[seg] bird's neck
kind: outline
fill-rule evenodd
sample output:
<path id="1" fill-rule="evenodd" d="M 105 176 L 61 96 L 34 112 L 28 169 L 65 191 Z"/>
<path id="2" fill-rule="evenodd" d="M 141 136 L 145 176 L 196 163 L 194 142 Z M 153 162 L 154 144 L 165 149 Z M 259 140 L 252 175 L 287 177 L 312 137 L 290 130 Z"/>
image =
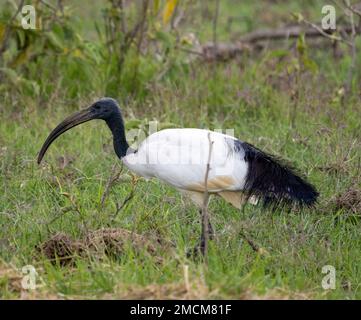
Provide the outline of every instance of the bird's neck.
<path id="1" fill-rule="evenodd" d="M 129 147 L 129 145 L 126 139 L 124 124 L 123 119 L 121 114 L 119 113 L 107 120 L 106 121 L 107 124 L 111 131 L 113 135 L 113 143 L 115 152 L 120 159 L 126 155 Z"/>

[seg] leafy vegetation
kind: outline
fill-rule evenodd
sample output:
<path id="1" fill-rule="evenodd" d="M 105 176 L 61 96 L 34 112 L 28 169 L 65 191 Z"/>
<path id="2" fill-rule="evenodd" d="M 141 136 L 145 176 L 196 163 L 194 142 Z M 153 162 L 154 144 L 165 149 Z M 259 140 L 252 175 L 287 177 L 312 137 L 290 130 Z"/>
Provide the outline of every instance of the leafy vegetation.
<path id="1" fill-rule="evenodd" d="M 299 12 L 309 20 L 320 21 L 323 1 L 220 1 L 216 28 L 214 20 L 217 1 L 94 1 L 86 7 L 80 0 L 55 2 L 35 1 L 38 28 L 32 31 L 21 28 L 19 16 L 11 21 L 16 9 L 15 1 L 5 1 L 0 4 L 0 161 L 0 297 L 5 298 L 102 298 L 254 298 L 361 298 L 360 173 L 360 71 L 355 69 L 350 92 L 345 92 L 344 85 L 351 59 L 347 45 L 340 43 L 335 53 L 329 40 L 322 40 L 318 46 L 306 37 L 279 41 L 277 45 L 267 44 L 260 50 L 247 51 L 227 61 L 208 61 L 193 52 L 198 43 L 213 41 L 215 28 L 218 42 L 231 42 L 241 34 L 261 28 L 276 27 L 295 22 L 292 13 Z M 218 236 L 210 247 L 208 265 L 187 258 L 186 251 L 196 243 L 200 231 L 199 216 L 195 207 L 171 188 L 156 181 L 138 180 L 123 168 L 114 154 L 108 129 L 100 122 L 89 123 L 61 137 L 50 149 L 42 166 L 36 164 L 37 153 L 50 130 L 69 113 L 87 105 L 102 96 L 112 96 L 120 101 L 129 128 L 147 132 L 149 121 L 157 121 L 161 128 L 174 126 L 219 129 L 233 129 L 237 137 L 291 162 L 315 184 L 321 195 L 318 204 L 313 208 L 288 211 L 280 210 L 272 211 L 249 204 L 240 212 L 216 197 L 210 205 L 211 218 Z M 130 230 L 151 241 L 160 242 L 160 248 L 152 252 L 132 246 L 132 241 L 125 241 L 121 254 L 81 254 L 77 251 L 71 264 L 64 265 L 59 258 L 51 262 L 37 249 L 57 234 L 62 233 L 74 241 L 80 241 L 96 230 L 109 227 Z M 23 265 L 33 265 L 38 272 L 37 290 L 23 290 L 19 283 Z M 324 290 L 321 286 L 323 265 L 336 267 L 336 290 Z M 268 253 L 263 255 L 253 251 L 244 238 L 244 233 Z M 108 183 L 114 176 L 116 183 Z"/>

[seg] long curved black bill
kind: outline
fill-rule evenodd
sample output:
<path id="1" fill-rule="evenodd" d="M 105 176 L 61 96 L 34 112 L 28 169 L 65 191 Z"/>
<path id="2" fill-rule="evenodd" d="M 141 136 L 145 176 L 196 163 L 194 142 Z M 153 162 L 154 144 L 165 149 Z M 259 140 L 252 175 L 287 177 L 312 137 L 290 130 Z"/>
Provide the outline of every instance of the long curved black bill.
<path id="1" fill-rule="evenodd" d="M 49 135 L 43 145 L 40 151 L 38 156 L 37 163 L 40 164 L 47 150 L 53 141 L 62 134 L 68 130 L 80 124 L 88 121 L 93 119 L 94 117 L 93 113 L 92 113 L 90 108 L 89 108 L 82 110 L 68 117 L 57 126 Z"/>

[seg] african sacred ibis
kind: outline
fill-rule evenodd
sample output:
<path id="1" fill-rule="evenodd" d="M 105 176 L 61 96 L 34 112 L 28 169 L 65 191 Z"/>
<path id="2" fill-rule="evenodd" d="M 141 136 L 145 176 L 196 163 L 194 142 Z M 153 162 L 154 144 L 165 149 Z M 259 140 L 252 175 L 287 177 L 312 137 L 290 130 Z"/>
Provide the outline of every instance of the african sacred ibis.
<path id="1" fill-rule="evenodd" d="M 70 116 L 63 121 L 51 132 L 41 149 L 38 158 L 39 164 L 45 153 L 52 142 L 63 133 L 75 126 L 93 119 L 101 119 L 105 121 L 112 133 L 115 153 L 131 171 L 146 178 L 157 178 L 185 193 L 199 206 L 203 205 L 205 191 L 210 194 L 218 195 L 239 209 L 245 200 L 255 203 L 261 200 L 264 204 L 295 203 L 309 206 L 316 202 L 318 194 L 314 187 L 298 175 L 288 166 L 284 164 L 279 160 L 263 152 L 252 145 L 225 134 L 199 129 L 165 129 L 152 134 L 142 142 L 137 150 L 130 148 L 127 142 L 122 114 L 117 102 L 111 98 L 102 98 L 89 107 Z M 205 176 L 208 171 L 207 188 L 205 184 Z"/>

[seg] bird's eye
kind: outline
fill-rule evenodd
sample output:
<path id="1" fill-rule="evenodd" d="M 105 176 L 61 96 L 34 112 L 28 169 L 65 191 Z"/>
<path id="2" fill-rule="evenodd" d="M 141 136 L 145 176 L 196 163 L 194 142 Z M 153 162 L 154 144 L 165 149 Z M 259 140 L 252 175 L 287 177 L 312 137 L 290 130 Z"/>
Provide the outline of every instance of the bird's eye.
<path id="1" fill-rule="evenodd" d="M 99 111 L 100 107 L 99 105 L 95 105 L 94 107 L 97 111 L 98 109 Z"/>

